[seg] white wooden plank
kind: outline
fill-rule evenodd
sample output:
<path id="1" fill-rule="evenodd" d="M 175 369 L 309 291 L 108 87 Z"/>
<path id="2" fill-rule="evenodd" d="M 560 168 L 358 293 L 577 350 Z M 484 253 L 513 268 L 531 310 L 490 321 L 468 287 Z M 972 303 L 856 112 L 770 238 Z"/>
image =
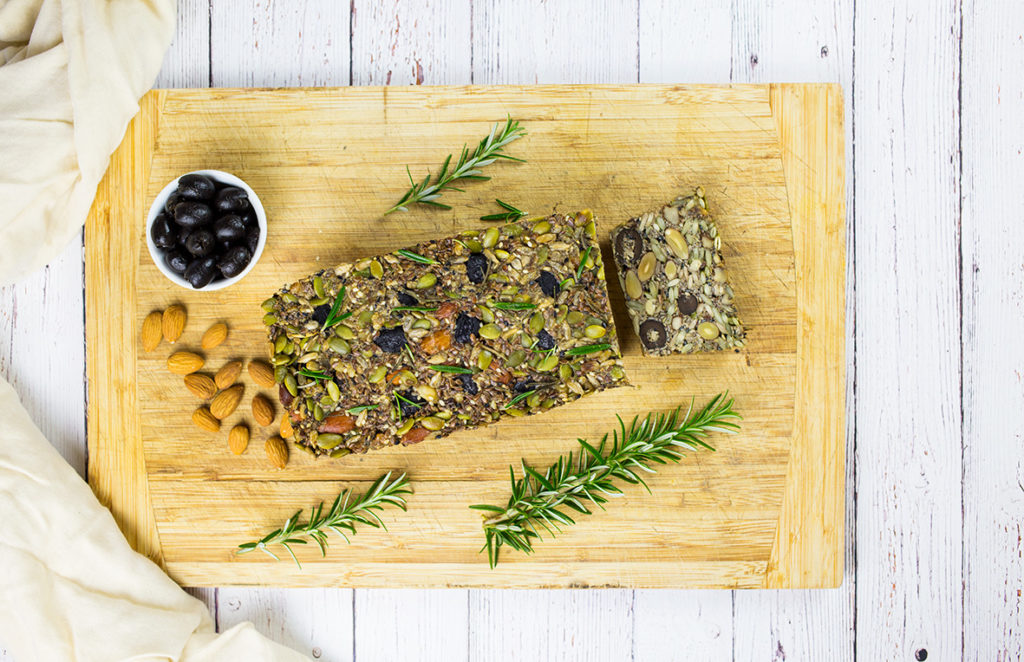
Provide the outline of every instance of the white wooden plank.
<path id="1" fill-rule="evenodd" d="M 397 660 L 421 660 L 425 662 L 457 662 L 468 659 L 468 591 L 444 589 L 422 590 L 361 589 L 355 591 L 355 659 L 361 662 L 391 662 Z"/>
<path id="2" fill-rule="evenodd" d="M 412 3 L 399 0 L 352 0 L 352 85 L 467 84 L 471 82 L 471 62 L 470 4 L 453 0 L 428 0 Z"/>
<path id="3" fill-rule="evenodd" d="M 856 321 L 857 493 L 857 659 L 913 659 L 919 650 L 930 660 L 960 659 L 962 642 L 962 564 L 960 359 L 959 168 L 958 158 L 959 2 L 907 3 L 890 0 L 856 5 L 856 133 L 855 156 L 857 317 Z"/>
<path id="4" fill-rule="evenodd" d="M 304 2 L 276 2 L 272 0 L 241 0 L 236 2 L 212 4 L 210 32 L 211 85 L 216 86 L 264 87 L 271 86 L 316 86 L 347 85 L 349 80 L 349 5 L 333 0 L 308 0 Z"/>
<path id="5" fill-rule="evenodd" d="M 471 621 L 469 636 L 469 658 L 473 660 L 558 660 L 575 659 L 599 662 L 615 662 L 632 659 L 632 590 L 580 590 L 537 591 L 519 590 L 470 590 L 469 608 Z"/>
<path id="6" fill-rule="evenodd" d="M 811 82 L 839 82 L 844 85 L 846 108 L 847 173 L 853 173 L 851 85 L 853 77 L 853 0 L 811 3 L 794 0 L 778 0 L 771 5 L 749 0 L 735 2 L 731 35 L 731 81 L 736 83 L 796 81 Z M 733 630 L 733 659 L 790 659 L 797 660 L 850 659 L 854 658 L 855 535 L 854 462 L 847 462 L 846 555 L 846 580 L 840 589 L 827 591 L 741 591 L 735 592 Z M 847 316 L 847 365 L 854 366 L 853 329 L 855 325 L 853 251 L 848 249 Z M 855 368 L 847 370 L 847 458 L 853 458 L 856 417 L 853 396 Z M 853 212 L 852 177 L 848 180 L 847 209 Z M 852 245 L 854 223 L 848 223 L 848 234 Z"/>
<path id="7" fill-rule="evenodd" d="M 728 591 L 715 591 L 637 590 L 633 612 L 633 661 L 657 660 L 663 662 L 718 662 L 731 659 L 748 659 L 733 657 L 733 593 Z M 749 659 L 768 659 L 763 656 Z"/>
<path id="8" fill-rule="evenodd" d="M 0 374 L 11 383 L 29 414 L 47 439 L 83 477 L 86 464 L 85 433 L 84 345 L 84 316 L 82 239 L 80 232 L 50 265 L 29 275 L 18 283 L 0 289 Z"/>
<path id="9" fill-rule="evenodd" d="M 630 83 L 638 80 L 637 0 L 611 0 L 597 4 L 586 0 L 562 0 L 558 2 L 528 0 L 523 2 L 478 2 L 473 5 L 473 83 L 480 84 L 584 83 Z"/>
<path id="10" fill-rule="evenodd" d="M 178 0 L 175 33 L 154 86 L 160 88 L 205 87 L 209 85 L 210 65 L 209 37 L 210 33 L 210 0 Z"/>
<path id="11" fill-rule="evenodd" d="M 639 0 L 639 83 L 725 83 L 730 81 L 731 61 L 732 0 L 715 0 L 707 2 L 668 0 Z"/>
<path id="12" fill-rule="evenodd" d="M 1024 4 L 967 1 L 963 5 L 962 110 L 963 205 L 962 234 L 964 470 L 964 657 L 969 661 L 1019 660 L 1024 650 L 1024 606 L 1020 597 L 1024 570 L 1024 464 L 1021 453 L 1021 431 L 1024 427 L 1024 348 L 1018 338 L 1024 323 L 1024 266 L 1020 257 L 1024 230 L 1019 222 L 1024 195 L 1019 183 L 1022 166 L 1024 87 L 1019 73 L 1024 54 L 1020 28 L 1024 23 Z"/>
<path id="13" fill-rule="evenodd" d="M 313 658 L 333 662 L 353 660 L 353 598 L 351 590 L 337 589 L 330 590 L 314 589 L 244 589 L 222 588 L 217 591 L 218 603 L 217 618 L 220 632 L 242 622 L 251 621 L 257 630 L 271 639 Z"/>

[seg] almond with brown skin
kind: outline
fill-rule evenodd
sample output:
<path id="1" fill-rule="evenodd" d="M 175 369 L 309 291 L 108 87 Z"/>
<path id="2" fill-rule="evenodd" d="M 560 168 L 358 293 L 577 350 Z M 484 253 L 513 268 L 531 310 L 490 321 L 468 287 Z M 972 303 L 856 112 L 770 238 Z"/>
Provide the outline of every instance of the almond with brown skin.
<path id="1" fill-rule="evenodd" d="M 193 422 L 199 427 L 210 432 L 217 432 L 220 428 L 220 421 L 213 416 L 209 408 L 204 406 L 197 409 L 193 412 L 192 417 Z"/>
<path id="2" fill-rule="evenodd" d="M 268 426 L 272 424 L 275 416 L 273 407 L 269 401 L 262 395 L 255 395 L 252 401 L 252 414 L 257 423 L 262 426 Z"/>
<path id="3" fill-rule="evenodd" d="M 207 350 L 212 349 L 218 346 L 226 340 L 228 333 L 228 328 L 226 324 L 222 323 L 216 323 L 209 328 L 203 335 L 201 341 L 202 348 Z"/>
<path id="4" fill-rule="evenodd" d="M 217 393 L 217 388 L 213 379 L 206 374 L 198 373 L 192 373 L 184 377 L 184 383 L 187 389 L 196 396 L 204 400 L 212 398 Z"/>
<path id="5" fill-rule="evenodd" d="M 184 308 L 180 305 L 176 304 L 167 308 L 162 315 L 162 334 L 165 340 L 173 344 L 179 339 L 183 332 L 187 321 L 187 315 Z"/>
<path id="6" fill-rule="evenodd" d="M 250 435 L 249 430 L 245 425 L 237 425 L 229 431 L 228 441 L 230 450 L 236 455 L 241 455 L 246 449 L 249 442 Z"/>
<path id="7" fill-rule="evenodd" d="M 140 339 L 145 352 L 152 352 L 159 344 L 162 338 L 162 312 L 158 311 L 149 313 L 143 322 Z"/>
<path id="8" fill-rule="evenodd" d="M 280 435 L 284 438 L 291 438 L 294 434 L 294 430 L 291 424 L 290 417 L 282 415 L 280 422 Z"/>
<path id="9" fill-rule="evenodd" d="M 169 371 L 175 374 L 182 375 L 187 375 L 195 372 L 201 369 L 205 362 L 202 356 L 189 351 L 180 351 L 171 355 L 167 360 L 167 366 Z"/>
<path id="10" fill-rule="evenodd" d="M 270 436 L 265 443 L 265 451 L 268 458 L 273 466 L 279 469 L 284 469 L 288 461 L 289 453 L 287 444 L 280 436 Z"/>
<path id="11" fill-rule="evenodd" d="M 274 375 L 274 371 L 268 364 L 258 361 L 250 361 L 247 368 L 250 376 L 256 384 L 263 388 L 274 388 L 276 384 Z"/>
<path id="12" fill-rule="evenodd" d="M 210 405 L 210 410 L 214 417 L 222 420 L 234 412 L 240 401 L 244 391 L 244 386 L 239 384 L 221 391 L 215 396 Z"/>
<path id="13" fill-rule="evenodd" d="M 231 361 L 223 366 L 215 375 L 214 380 L 218 388 L 222 389 L 226 389 L 234 384 L 241 371 L 242 365 L 242 361 Z"/>

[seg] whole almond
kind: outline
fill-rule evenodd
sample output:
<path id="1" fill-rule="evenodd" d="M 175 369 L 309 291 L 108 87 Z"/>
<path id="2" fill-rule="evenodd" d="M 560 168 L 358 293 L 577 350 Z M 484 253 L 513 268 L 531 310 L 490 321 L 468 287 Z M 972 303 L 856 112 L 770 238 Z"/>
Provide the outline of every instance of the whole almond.
<path id="1" fill-rule="evenodd" d="M 214 380 L 218 388 L 222 389 L 226 389 L 234 384 L 241 371 L 242 365 L 242 361 L 231 361 L 223 366 L 215 375 Z"/>
<path id="2" fill-rule="evenodd" d="M 213 416 L 209 408 L 204 406 L 197 409 L 193 412 L 192 417 L 193 422 L 199 427 L 207 431 L 216 432 L 220 429 L 220 421 Z"/>
<path id="3" fill-rule="evenodd" d="M 268 458 L 275 468 L 282 469 L 287 465 L 289 453 L 288 447 L 285 441 L 279 436 L 270 436 L 265 443 L 265 451 Z"/>
<path id="4" fill-rule="evenodd" d="M 184 376 L 184 383 L 187 389 L 196 396 L 204 400 L 210 399 L 216 394 L 217 390 L 214 380 L 206 374 L 198 373 L 193 373 Z"/>
<path id="5" fill-rule="evenodd" d="M 171 355 L 167 360 L 167 366 L 170 372 L 180 375 L 187 375 L 195 372 L 201 369 L 205 362 L 202 356 L 189 351 L 180 351 Z"/>
<path id="6" fill-rule="evenodd" d="M 229 431 L 228 441 L 230 450 L 236 455 L 241 455 L 246 449 L 249 442 L 250 435 L 249 430 L 245 425 L 237 425 Z"/>
<path id="7" fill-rule="evenodd" d="M 280 435 L 284 438 L 290 438 L 294 435 L 294 431 L 291 424 L 289 416 L 283 414 L 280 421 Z"/>
<path id="8" fill-rule="evenodd" d="M 256 395 L 252 400 L 252 410 L 253 416 L 257 423 L 263 426 L 268 426 L 272 424 L 275 416 L 273 407 L 269 401 L 262 395 Z"/>
<path id="9" fill-rule="evenodd" d="M 170 343 L 174 343 L 179 339 L 183 332 L 187 321 L 187 315 L 185 309 L 181 306 L 176 304 L 167 308 L 162 315 L 162 332 L 164 339 Z"/>
<path id="10" fill-rule="evenodd" d="M 226 324 L 222 323 L 216 323 L 207 330 L 202 337 L 201 342 L 202 349 L 212 349 L 218 346 L 226 340 L 228 333 L 228 328 Z"/>
<path id="11" fill-rule="evenodd" d="M 250 361 L 248 365 L 248 371 L 250 376 L 257 385 L 264 388 L 274 388 L 276 385 L 274 374 L 274 370 L 267 364 L 259 361 Z"/>
<path id="12" fill-rule="evenodd" d="M 210 405 L 210 412 L 218 419 L 222 420 L 233 413 L 240 401 L 244 391 L 244 387 L 240 384 L 223 390 L 215 396 Z"/>
<path id="13" fill-rule="evenodd" d="M 141 342 L 145 352 L 151 352 L 156 349 L 162 338 L 162 312 L 155 311 L 148 314 L 143 323 L 141 333 Z"/>

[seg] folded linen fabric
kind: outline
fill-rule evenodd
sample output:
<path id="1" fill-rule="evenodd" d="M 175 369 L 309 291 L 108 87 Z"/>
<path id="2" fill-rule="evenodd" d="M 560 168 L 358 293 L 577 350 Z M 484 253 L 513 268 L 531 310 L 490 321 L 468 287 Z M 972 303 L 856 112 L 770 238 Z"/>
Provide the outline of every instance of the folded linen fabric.
<path id="1" fill-rule="evenodd" d="M 138 109 L 137 100 L 153 84 L 174 30 L 174 0 L 0 0 L 0 201 L 0 284 L 12 283 L 55 258 L 82 226 L 111 154 L 122 139 L 125 128 Z"/>
<path id="2" fill-rule="evenodd" d="M 110 662 L 124 660 L 171 660 L 183 662 L 299 661 L 309 659 L 264 638 L 247 622 L 217 636 L 205 606 L 182 590 L 152 562 L 132 550 L 120 532 L 111 514 L 98 502 L 84 481 L 59 455 L 30 420 L 12 387 L 0 378 L 0 484 L 0 519 L 3 535 L 0 539 L 0 640 L 17 662 L 40 661 Z"/>

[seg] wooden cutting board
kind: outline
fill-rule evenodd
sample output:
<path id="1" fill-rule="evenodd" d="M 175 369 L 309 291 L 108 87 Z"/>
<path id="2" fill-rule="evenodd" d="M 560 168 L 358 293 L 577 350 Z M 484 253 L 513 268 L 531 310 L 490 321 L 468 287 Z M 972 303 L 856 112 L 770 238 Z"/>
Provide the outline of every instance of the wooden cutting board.
<path id="1" fill-rule="evenodd" d="M 185 585 L 576 587 L 830 587 L 842 580 L 844 479 L 844 159 L 842 94 L 835 85 L 589 86 L 157 90 L 146 95 L 101 185 L 86 227 L 89 480 L 133 544 Z M 498 196 L 536 214 L 590 208 L 596 213 L 610 271 L 607 233 L 617 223 L 699 186 L 703 186 L 723 237 L 723 250 L 750 342 L 743 352 L 644 360 L 628 322 L 615 275 L 607 274 L 628 373 L 637 388 L 607 391 L 550 412 L 418 445 L 329 461 L 294 451 L 286 471 L 271 469 L 261 446 L 271 430 L 257 428 L 247 453 L 231 455 L 225 441 L 231 422 L 250 418 L 247 403 L 258 390 L 246 377 L 245 403 L 217 435 L 200 431 L 189 419 L 198 402 L 164 366 L 171 345 L 144 354 L 137 339 L 144 315 L 179 301 L 188 309 L 189 323 L 177 347 L 198 348 L 202 331 L 219 319 L 231 327 L 227 343 L 206 353 L 210 373 L 232 358 L 265 356 L 261 303 L 274 290 L 316 269 L 478 226 Z M 506 549 L 496 570 L 487 567 L 476 503 L 499 503 L 508 497 L 508 464 L 543 467 L 582 438 L 597 439 L 623 417 L 706 399 L 728 388 L 745 420 L 740 435 L 712 439 L 719 451 L 695 453 L 649 479 L 653 495 L 629 486 L 624 498 L 538 546 L 532 557 Z M 186 171 L 207 168 L 237 173 L 257 191 L 269 216 L 268 243 L 261 261 L 241 283 L 220 292 L 196 293 L 175 287 L 158 272 L 144 246 L 144 220 L 150 202 L 164 185 Z M 362 529 L 349 546 L 334 540 L 325 560 L 313 546 L 300 550 L 303 569 L 256 554 L 236 557 L 234 547 L 279 526 L 293 512 L 329 500 L 346 486 L 359 490 L 387 470 L 410 473 L 415 491 L 408 514 L 386 512 L 387 531 Z M 473 144 L 508 113 L 522 122 L 530 134 L 508 150 L 528 163 L 498 163 L 487 170 L 495 179 L 444 194 L 453 211 L 423 208 L 381 217 L 407 187 L 406 164 L 420 177 L 465 143 Z"/>

